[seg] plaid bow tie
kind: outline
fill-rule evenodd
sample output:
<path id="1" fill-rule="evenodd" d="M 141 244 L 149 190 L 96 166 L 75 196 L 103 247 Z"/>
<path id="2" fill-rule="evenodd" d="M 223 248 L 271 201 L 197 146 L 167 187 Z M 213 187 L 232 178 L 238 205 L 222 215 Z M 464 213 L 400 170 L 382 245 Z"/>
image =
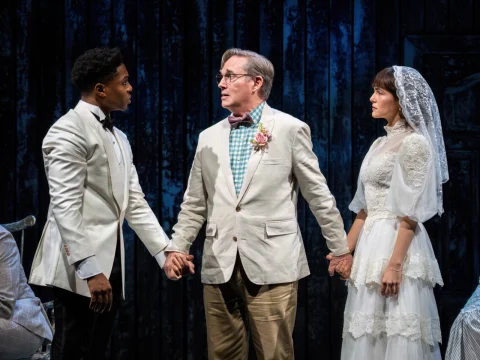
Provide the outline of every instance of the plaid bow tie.
<path id="1" fill-rule="evenodd" d="M 228 120 L 232 128 L 238 128 L 239 125 L 248 126 L 248 127 L 253 125 L 255 123 L 254 122 L 249 112 L 245 112 L 242 116 L 237 117 L 232 115 L 228 116 Z"/>
<path id="2" fill-rule="evenodd" d="M 106 115 L 106 117 L 102 120 L 100 120 L 99 116 L 96 114 L 92 112 L 92 113 L 97 120 L 101 123 L 102 123 L 103 128 L 106 129 L 111 130 L 109 131 L 113 132 L 114 123 L 110 115 Z"/>

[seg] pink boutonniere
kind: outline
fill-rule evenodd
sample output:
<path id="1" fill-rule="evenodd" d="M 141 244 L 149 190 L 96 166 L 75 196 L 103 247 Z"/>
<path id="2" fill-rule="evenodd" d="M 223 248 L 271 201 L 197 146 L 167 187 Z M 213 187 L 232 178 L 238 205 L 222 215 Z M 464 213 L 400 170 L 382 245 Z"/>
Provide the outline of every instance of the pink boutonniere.
<path id="1" fill-rule="evenodd" d="M 268 149 L 268 144 L 272 139 L 272 135 L 270 135 L 269 131 L 262 126 L 264 125 L 260 122 L 257 133 L 254 137 L 250 142 L 255 152 L 259 151 L 263 152 Z"/>

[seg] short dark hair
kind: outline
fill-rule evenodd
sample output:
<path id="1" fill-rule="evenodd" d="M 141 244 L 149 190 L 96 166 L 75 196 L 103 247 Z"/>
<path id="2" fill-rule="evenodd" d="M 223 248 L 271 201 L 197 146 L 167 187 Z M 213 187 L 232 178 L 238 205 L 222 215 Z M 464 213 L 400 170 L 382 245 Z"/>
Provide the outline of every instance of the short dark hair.
<path id="1" fill-rule="evenodd" d="M 76 59 L 71 72 L 71 81 L 80 91 L 85 92 L 91 91 L 96 83 L 106 83 L 110 81 L 114 78 L 117 71 L 117 67 L 123 64 L 123 56 L 118 48 L 97 47 L 97 48 L 90 49 Z"/>
<path id="2" fill-rule="evenodd" d="M 396 92 L 395 80 L 393 67 L 387 67 L 376 74 L 372 81 L 372 87 L 378 87 L 383 89 L 389 92 L 393 95 L 395 99 L 398 99 Z"/>

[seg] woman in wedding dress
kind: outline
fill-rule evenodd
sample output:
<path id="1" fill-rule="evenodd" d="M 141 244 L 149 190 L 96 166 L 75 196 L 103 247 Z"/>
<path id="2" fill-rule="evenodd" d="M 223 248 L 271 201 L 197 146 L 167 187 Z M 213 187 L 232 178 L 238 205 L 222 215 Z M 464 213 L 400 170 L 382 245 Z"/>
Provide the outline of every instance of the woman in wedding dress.
<path id="1" fill-rule="evenodd" d="M 341 359 L 394 360 L 441 359 L 439 345 L 441 338 L 439 318 L 433 291 L 435 284 L 444 285 L 436 258 L 423 223 L 435 215 L 443 213 L 442 198 L 442 184 L 448 180 L 448 171 L 439 113 L 432 91 L 423 77 L 414 68 L 394 66 L 378 73 L 373 82 L 374 92 L 371 98 L 373 118 L 387 119 L 386 135 L 379 138 L 373 143 L 362 164 L 359 176 L 357 192 L 349 208 L 358 214 L 348 235 L 349 248 L 355 251 L 351 274 L 347 273 L 343 262 L 335 268 L 344 278 L 348 277 L 348 296 L 345 309 L 342 351 Z"/>

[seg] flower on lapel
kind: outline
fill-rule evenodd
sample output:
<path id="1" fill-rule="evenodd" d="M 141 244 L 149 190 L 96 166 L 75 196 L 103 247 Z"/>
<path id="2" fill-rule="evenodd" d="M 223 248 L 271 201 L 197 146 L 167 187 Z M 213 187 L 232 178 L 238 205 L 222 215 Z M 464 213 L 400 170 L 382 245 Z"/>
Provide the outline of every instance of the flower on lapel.
<path id="1" fill-rule="evenodd" d="M 268 144 L 272 139 L 272 135 L 270 135 L 269 131 L 262 126 L 264 125 L 260 122 L 257 133 L 254 137 L 250 142 L 255 152 L 259 151 L 263 152 L 268 149 Z"/>

